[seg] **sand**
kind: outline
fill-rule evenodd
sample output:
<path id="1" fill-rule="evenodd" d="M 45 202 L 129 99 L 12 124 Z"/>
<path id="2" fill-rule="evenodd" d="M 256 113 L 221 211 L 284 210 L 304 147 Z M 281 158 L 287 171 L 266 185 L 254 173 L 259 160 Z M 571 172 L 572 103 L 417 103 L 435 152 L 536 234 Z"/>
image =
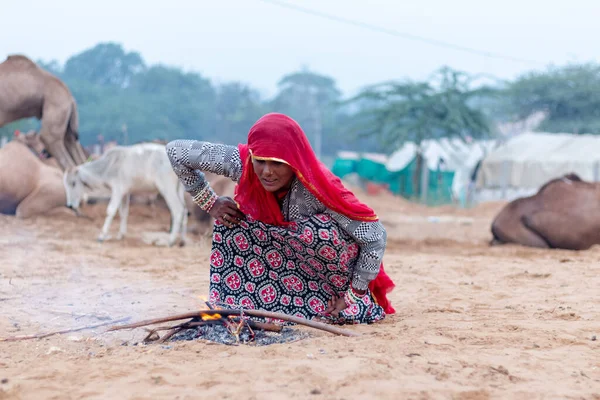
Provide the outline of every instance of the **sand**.
<path id="1" fill-rule="evenodd" d="M 313 337 L 293 343 L 263 347 L 218 345 L 200 341 L 142 345 L 143 329 L 106 333 L 104 327 L 40 339 L 0 343 L 0 399 L 269 399 L 593 399 L 600 399 L 600 248 L 580 252 L 537 250 L 516 246 L 488 247 L 490 221 L 503 204 L 484 204 L 470 210 L 420 207 L 385 194 L 371 199 L 361 195 L 378 213 L 388 229 L 389 241 L 384 261 L 386 269 L 398 286 L 390 296 L 398 313 L 375 325 L 348 327 L 363 335 L 351 339 L 311 330 Z M 151 244 L 154 239 L 167 239 L 169 213 L 134 204 L 125 241 L 95 242 L 103 220 L 104 205 L 94 205 L 87 208 L 94 221 L 59 215 L 20 220 L 0 214 L 0 338 L 96 324 L 128 317 L 133 321 L 197 310 L 207 294 L 209 240 L 192 235 L 186 247 L 167 248 Z M 118 228 L 118 217 L 113 224 L 113 235 Z"/>

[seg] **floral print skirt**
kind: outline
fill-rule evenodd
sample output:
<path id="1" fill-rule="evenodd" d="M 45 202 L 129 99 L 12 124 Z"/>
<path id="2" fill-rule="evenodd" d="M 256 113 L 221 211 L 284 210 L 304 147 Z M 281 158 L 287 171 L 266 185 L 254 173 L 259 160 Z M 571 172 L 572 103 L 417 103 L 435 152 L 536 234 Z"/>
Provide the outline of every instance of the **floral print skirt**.
<path id="1" fill-rule="evenodd" d="M 297 221 L 286 227 L 273 226 L 249 219 L 231 228 L 226 227 L 218 222 L 214 225 L 212 248 L 210 259 L 210 301 L 222 307 L 260 309 L 310 319 L 325 319 L 335 323 L 370 323 L 383 319 L 385 315 L 383 310 L 374 300 L 370 292 L 359 302 L 351 305 L 339 313 L 339 317 L 323 315 L 328 301 L 334 293 L 343 296 L 350 284 L 360 247 L 349 235 L 339 228 L 336 222 L 327 214 L 318 214 L 309 218 Z"/>

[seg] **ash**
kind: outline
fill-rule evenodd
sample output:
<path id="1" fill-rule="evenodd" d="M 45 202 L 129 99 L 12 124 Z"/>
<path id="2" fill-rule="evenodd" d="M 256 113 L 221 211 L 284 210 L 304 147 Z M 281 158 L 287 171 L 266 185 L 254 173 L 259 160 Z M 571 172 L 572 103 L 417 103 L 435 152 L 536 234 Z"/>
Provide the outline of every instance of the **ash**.
<path id="1" fill-rule="evenodd" d="M 284 327 L 280 333 L 255 330 L 255 335 L 253 339 L 248 327 L 244 327 L 239 336 L 239 343 L 226 327 L 220 324 L 213 325 L 208 325 L 187 329 L 174 335 L 169 341 L 176 341 L 201 339 L 227 345 L 232 345 L 245 344 L 259 346 L 264 346 L 274 344 L 288 343 L 304 339 L 310 336 L 308 333 L 297 331 L 290 328 Z"/>

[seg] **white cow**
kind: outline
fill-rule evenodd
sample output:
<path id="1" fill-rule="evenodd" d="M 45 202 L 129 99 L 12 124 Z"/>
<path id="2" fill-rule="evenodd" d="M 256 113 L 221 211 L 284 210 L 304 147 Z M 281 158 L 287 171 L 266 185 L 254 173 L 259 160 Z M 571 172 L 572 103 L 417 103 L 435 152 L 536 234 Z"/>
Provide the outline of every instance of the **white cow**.
<path id="1" fill-rule="evenodd" d="M 117 239 L 122 239 L 126 233 L 130 198 L 131 193 L 154 193 L 158 192 L 164 197 L 171 214 L 171 230 L 169 240 L 169 247 L 176 243 L 178 234 L 181 234 L 181 244 L 184 244 L 187 227 L 187 210 L 184 198 L 184 188 L 173 171 L 165 149 L 165 145 L 152 143 L 144 143 L 128 146 L 116 146 L 105 152 L 99 159 L 67 169 L 64 174 L 63 181 L 66 190 L 67 206 L 78 211 L 81 202 L 87 192 L 104 188 L 111 190 L 111 195 L 104 224 L 98 240 L 103 241 L 109 238 L 108 231 L 118 208 L 120 216 L 120 227 Z"/>

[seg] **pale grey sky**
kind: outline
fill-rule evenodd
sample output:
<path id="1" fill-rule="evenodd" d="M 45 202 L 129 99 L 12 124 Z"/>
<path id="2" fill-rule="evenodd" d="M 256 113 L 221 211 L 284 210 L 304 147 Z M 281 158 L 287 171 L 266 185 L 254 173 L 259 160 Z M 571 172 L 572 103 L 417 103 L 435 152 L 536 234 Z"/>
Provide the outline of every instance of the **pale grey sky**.
<path id="1" fill-rule="evenodd" d="M 387 0 L 289 0 L 285 2 L 368 24 L 535 62 L 522 63 L 476 55 L 392 36 L 298 12 L 258 0 L 107 0 L 92 2 L 77 0 L 7 0 L 1 6 L 0 39 L 0 58 L 12 53 L 23 53 L 34 59 L 65 61 L 69 56 L 103 41 L 117 41 L 127 49 L 140 52 L 148 64 L 162 63 L 196 71 L 216 82 L 235 80 L 247 82 L 269 96 L 275 93 L 277 81 L 284 75 L 306 65 L 312 70 L 335 77 L 341 90 L 347 95 L 368 84 L 405 77 L 423 79 L 443 64 L 472 73 L 486 73 L 502 78 L 511 78 L 527 70 L 543 68 L 550 63 L 563 64 L 569 62 L 600 61 L 600 26 L 597 22 L 600 12 L 600 0 L 451 0 L 423 0 L 415 1 Z"/>

